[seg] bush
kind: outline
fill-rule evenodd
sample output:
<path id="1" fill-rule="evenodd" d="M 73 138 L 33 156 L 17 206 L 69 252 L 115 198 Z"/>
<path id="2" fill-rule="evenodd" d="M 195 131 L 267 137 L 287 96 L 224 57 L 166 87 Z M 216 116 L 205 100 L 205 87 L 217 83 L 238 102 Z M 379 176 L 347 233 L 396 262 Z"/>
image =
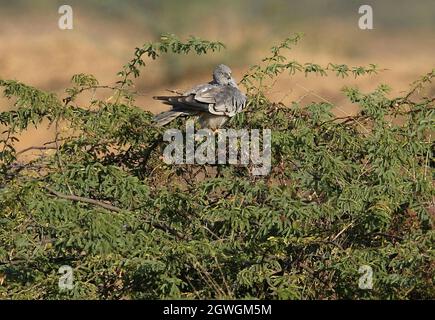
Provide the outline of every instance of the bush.
<path id="1" fill-rule="evenodd" d="M 184 43 L 172 35 L 163 35 L 161 40 L 136 49 L 134 57 L 119 74 L 121 80 L 113 86 L 100 85 L 93 75 L 75 75 L 64 99 L 15 81 L 0 80 L 5 95 L 16 107 L 0 114 L 0 122 L 6 129 L 0 143 L 0 297 L 18 299 L 147 299 L 170 298 L 366 299 L 434 299 L 434 230 L 433 141 L 434 99 L 416 97 L 418 92 L 432 81 L 435 69 L 414 83 L 410 91 L 402 97 L 388 98 L 388 86 L 380 85 L 374 92 L 364 93 L 354 88 L 345 88 L 344 92 L 361 110 L 356 116 L 337 118 L 329 111 L 334 106 L 326 102 L 287 106 L 269 101 L 264 94 L 267 83 L 279 73 L 356 76 L 377 72 L 377 66 L 355 67 L 331 63 L 327 66 L 289 61 L 284 53 L 301 38 L 297 35 L 272 48 L 270 56 L 249 70 L 242 80 L 249 98 L 247 110 L 232 119 L 229 128 L 272 129 L 272 170 L 267 177 L 251 176 L 249 166 L 217 165 L 167 165 L 162 160 L 162 129 L 153 125 L 151 114 L 136 107 L 133 78 L 138 76 L 147 56 L 152 60 L 166 53 L 186 54 L 190 52 L 204 54 L 223 48 L 221 43 L 192 38 Z M 57 139 L 42 146 L 16 151 L 14 145 L 19 134 L 45 120 L 55 127 Z M 72 266 L 74 273 L 74 289 L 60 291 L 58 270 L 63 265 Z M 91 100 L 88 105 L 78 105 L 75 100 L 83 91 L 108 90 L 108 100 Z M 358 288 L 359 267 L 369 265 L 373 271 L 373 290 L 363 290 Z M 33 149 L 41 150 L 41 156 L 24 162 L 19 155 Z"/>

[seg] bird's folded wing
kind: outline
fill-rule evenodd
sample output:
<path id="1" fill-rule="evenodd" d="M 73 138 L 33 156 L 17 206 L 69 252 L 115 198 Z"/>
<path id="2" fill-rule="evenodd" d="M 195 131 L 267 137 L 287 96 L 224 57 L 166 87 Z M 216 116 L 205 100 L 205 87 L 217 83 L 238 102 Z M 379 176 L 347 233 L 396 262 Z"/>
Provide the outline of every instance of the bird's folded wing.
<path id="1" fill-rule="evenodd" d="M 208 110 L 211 114 L 220 115 L 226 115 L 232 117 L 243 108 L 246 99 L 244 95 L 236 88 L 229 86 L 215 86 L 206 90 L 198 92 L 194 97 L 196 101 L 208 104 Z"/>
<path id="2" fill-rule="evenodd" d="M 206 91 L 212 88 L 217 86 L 216 84 L 208 83 L 204 84 L 198 85 L 191 89 L 183 93 L 185 94 L 182 95 L 187 96 L 193 94 L 195 94 Z"/>
<path id="3" fill-rule="evenodd" d="M 203 87 L 195 93 L 187 95 L 173 96 L 162 96 L 154 97 L 155 99 L 164 101 L 165 104 L 173 105 L 173 111 L 182 112 L 207 112 L 216 115 L 222 115 L 231 117 L 242 110 L 246 102 L 246 97 L 236 88 L 229 86 L 222 86 L 208 85 Z"/>
<path id="4" fill-rule="evenodd" d="M 191 111 L 204 112 L 208 112 L 209 108 L 209 104 L 196 101 L 194 94 L 186 96 L 163 96 L 155 97 L 155 99 L 162 100 L 165 104 L 172 105 L 174 111 Z"/>

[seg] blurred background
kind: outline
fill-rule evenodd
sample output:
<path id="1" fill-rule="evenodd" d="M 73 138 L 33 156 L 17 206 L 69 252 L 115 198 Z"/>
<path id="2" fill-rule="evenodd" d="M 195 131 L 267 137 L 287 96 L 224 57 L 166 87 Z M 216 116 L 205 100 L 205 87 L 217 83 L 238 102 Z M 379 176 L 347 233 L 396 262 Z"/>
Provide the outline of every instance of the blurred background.
<path id="1" fill-rule="evenodd" d="M 137 83 L 137 88 L 143 95 L 137 101 L 137 106 L 156 113 L 167 108 L 150 98 L 156 94 L 164 94 L 166 89 L 184 90 L 195 84 L 209 80 L 212 69 L 218 63 L 229 64 L 238 80 L 254 64 L 267 54 L 271 46 L 295 32 L 305 33 L 303 40 L 290 54 L 290 60 L 319 63 L 326 66 L 328 62 L 361 65 L 374 63 L 387 70 L 375 76 L 367 76 L 358 80 L 327 77 L 281 76 L 269 94 L 273 99 L 287 104 L 295 100 L 308 103 L 322 98 L 338 105 L 337 114 L 342 115 L 356 111 L 339 92 L 344 85 L 356 85 L 364 91 L 371 90 L 381 83 L 390 84 L 395 94 L 408 89 L 411 82 L 435 67 L 435 0 L 385 0 L 381 1 L 327 0 L 296 1 L 292 0 L 213 0 L 136 0 L 116 1 L 78 0 L 60 1 L 0 0 L 0 78 L 17 80 L 64 96 L 64 89 L 69 86 L 71 76 L 78 73 L 92 73 L 103 84 L 113 84 L 117 79 L 116 73 L 131 59 L 135 48 L 149 41 L 158 40 L 161 33 L 174 33 L 183 39 L 190 35 L 223 42 L 227 48 L 221 52 L 199 57 L 194 55 L 181 56 L 169 55 L 147 65 Z M 361 30 L 358 26 L 359 15 L 358 8 L 365 3 L 373 7 L 374 30 Z M 74 30 L 60 30 L 58 8 L 64 4 L 72 5 L 74 16 Z M 24 147 L 48 141 L 51 130 L 42 129 L 38 131 L 31 131 L 21 138 L 20 146 Z M 1 98 L 0 110 L 7 110 L 11 105 Z"/>

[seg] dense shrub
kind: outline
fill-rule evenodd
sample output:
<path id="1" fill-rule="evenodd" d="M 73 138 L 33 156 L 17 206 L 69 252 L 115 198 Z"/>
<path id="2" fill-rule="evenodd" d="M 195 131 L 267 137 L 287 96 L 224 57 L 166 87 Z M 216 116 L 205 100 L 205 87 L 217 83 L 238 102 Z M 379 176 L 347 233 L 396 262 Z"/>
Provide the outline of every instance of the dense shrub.
<path id="1" fill-rule="evenodd" d="M 375 65 L 354 68 L 339 64 L 319 65 L 288 60 L 284 53 L 300 39 L 297 35 L 272 48 L 270 56 L 249 70 L 242 81 L 249 96 L 248 110 L 234 117 L 228 126 L 234 128 L 272 129 L 272 170 L 268 176 L 253 177 L 248 166 L 220 165 L 167 165 L 162 160 L 162 129 L 153 125 L 151 114 L 136 107 L 133 78 L 138 76 L 147 56 L 152 60 L 163 54 L 206 53 L 223 48 L 223 44 L 192 38 L 185 43 L 171 35 L 164 35 L 160 41 L 136 49 L 134 57 L 119 74 L 121 80 L 113 86 L 100 85 L 93 75 L 75 75 L 64 99 L 16 81 L 0 80 L 5 96 L 15 107 L 0 113 L 0 121 L 5 130 L 0 144 L 0 298 L 32 299 L 243 298 L 306 299 L 369 298 L 426 299 L 435 297 L 434 230 L 433 141 L 434 99 L 417 95 L 434 77 L 435 69 L 414 83 L 408 94 L 394 98 L 388 97 L 388 86 L 380 85 L 374 92 L 364 93 L 355 88 L 345 88 L 344 92 L 361 111 L 356 115 L 336 119 L 330 111 L 334 106 L 327 102 L 285 106 L 268 100 L 264 92 L 270 80 L 280 73 L 355 76 L 378 72 Z M 56 131 L 56 140 L 36 148 L 18 151 L 13 147 L 18 135 L 47 119 Z M 62 291 L 58 288 L 59 268 L 67 264 L 74 269 L 74 289 Z M 373 267 L 373 290 L 358 289 L 359 269 L 362 265 Z M 77 105 L 77 95 L 94 90 L 108 90 L 108 100 L 90 100 L 88 105 Z M 24 162 L 23 152 L 40 149 L 40 156 Z"/>

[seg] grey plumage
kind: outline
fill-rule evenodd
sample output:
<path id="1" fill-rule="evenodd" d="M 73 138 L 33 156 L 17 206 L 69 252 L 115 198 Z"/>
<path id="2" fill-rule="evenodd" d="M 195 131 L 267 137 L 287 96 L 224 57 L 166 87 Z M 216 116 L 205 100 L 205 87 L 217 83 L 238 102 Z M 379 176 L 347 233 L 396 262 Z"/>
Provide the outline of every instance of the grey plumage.
<path id="1" fill-rule="evenodd" d="M 216 129 L 222 126 L 227 120 L 243 110 L 246 104 L 246 96 L 239 90 L 235 81 L 232 77 L 230 68 L 224 65 L 218 65 L 213 73 L 213 81 L 206 84 L 199 85 L 179 96 L 160 96 L 154 97 L 154 99 L 164 101 L 163 103 L 173 106 L 170 111 L 164 112 L 155 116 L 154 119 L 159 125 L 165 125 L 180 116 L 199 116 L 199 122 L 202 128 Z"/>

